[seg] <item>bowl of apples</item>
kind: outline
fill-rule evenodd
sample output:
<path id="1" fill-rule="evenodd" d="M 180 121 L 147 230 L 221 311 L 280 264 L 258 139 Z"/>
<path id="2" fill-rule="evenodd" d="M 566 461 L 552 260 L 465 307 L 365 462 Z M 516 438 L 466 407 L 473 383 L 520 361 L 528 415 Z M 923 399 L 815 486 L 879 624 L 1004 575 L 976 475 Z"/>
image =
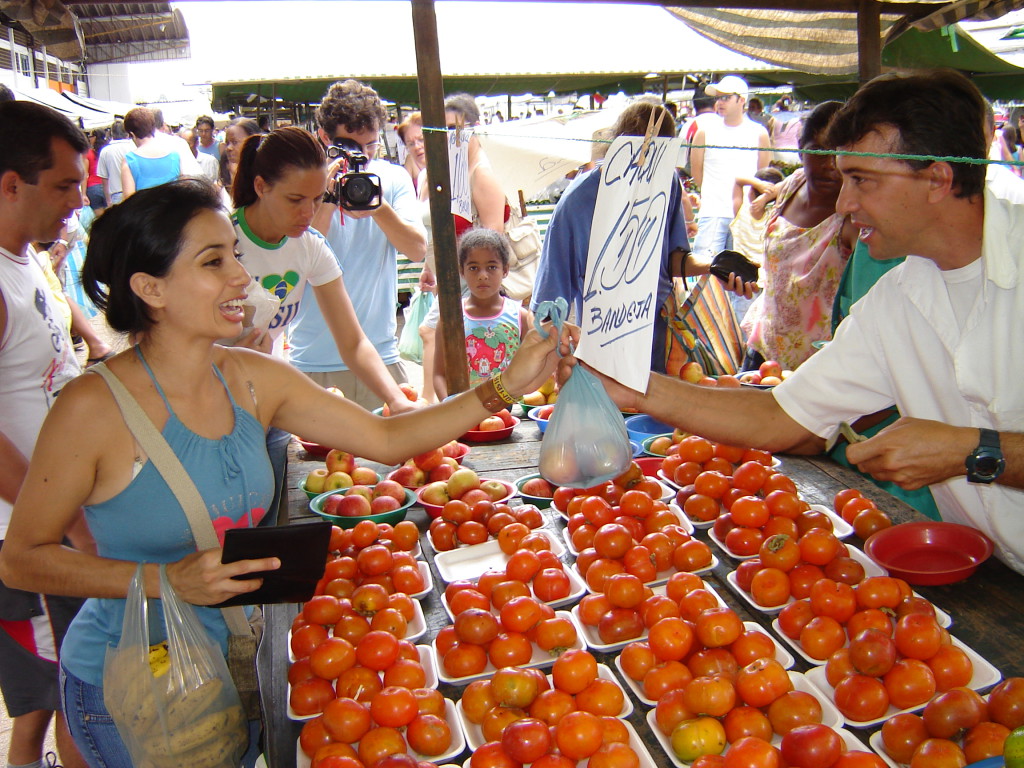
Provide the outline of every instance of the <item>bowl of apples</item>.
<path id="1" fill-rule="evenodd" d="M 371 486 L 365 485 L 354 485 L 343 490 L 333 490 L 322 493 L 310 500 L 309 506 L 311 511 L 326 520 L 343 528 L 351 528 L 364 520 L 393 525 L 405 519 L 408 510 L 416 501 L 415 494 L 394 481 L 385 479 Z"/>
<path id="2" fill-rule="evenodd" d="M 484 443 L 507 439 L 512 433 L 516 425 L 520 424 L 520 419 L 513 417 L 507 409 L 502 410 L 480 422 L 475 428 L 466 432 L 460 439 L 467 442 Z"/>
<path id="3" fill-rule="evenodd" d="M 516 493 L 513 484 L 500 480 L 479 477 L 474 470 L 462 467 L 450 476 L 447 480 L 431 482 L 416 491 L 416 499 L 432 519 L 439 517 L 446 503 L 454 498 L 463 501 L 471 507 L 477 502 L 488 500 L 495 503 L 506 502 Z"/>
<path id="4" fill-rule="evenodd" d="M 470 451 L 469 445 L 455 441 L 451 441 L 443 446 L 418 455 L 409 459 L 396 469 L 387 474 L 387 478 L 398 482 L 406 488 L 415 491 L 431 482 L 448 479 L 459 467 Z"/>
<path id="5" fill-rule="evenodd" d="M 556 487 L 538 473 L 534 473 L 520 478 L 515 482 L 515 486 L 520 496 L 525 502 L 533 504 L 539 508 L 544 509 L 551 506 Z"/>
<path id="6" fill-rule="evenodd" d="M 741 385 L 763 389 L 770 389 L 782 382 L 792 372 L 782 369 L 781 364 L 775 361 L 764 361 L 757 370 L 740 371 L 736 375 Z"/>
<path id="7" fill-rule="evenodd" d="M 527 416 L 536 423 L 541 433 L 545 433 L 549 421 L 552 415 L 555 405 L 548 405 L 538 406 L 530 409 Z"/>
<path id="8" fill-rule="evenodd" d="M 325 459 L 325 466 L 312 470 L 297 486 L 311 499 L 327 491 L 342 491 L 355 485 L 375 486 L 382 478 L 379 473 L 368 467 L 357 465 L 355 457 L 350 453 L 331 448 L 327 453 Z"/>

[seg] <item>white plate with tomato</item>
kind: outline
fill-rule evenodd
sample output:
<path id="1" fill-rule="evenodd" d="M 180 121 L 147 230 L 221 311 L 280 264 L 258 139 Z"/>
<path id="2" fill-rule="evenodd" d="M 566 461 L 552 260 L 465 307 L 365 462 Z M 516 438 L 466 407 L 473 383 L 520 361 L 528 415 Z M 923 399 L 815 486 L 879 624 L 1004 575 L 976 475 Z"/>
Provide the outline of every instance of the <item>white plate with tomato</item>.
<path id="1" fill-rule="evenodd" d="M 511 556 L 503 552 L 497 540 L 490 540 L 480 544 L 437 553 L 434 560 L 440 576 L 445 583 L 461 580 L 475 581 L 487 570 L 504 570 Z M 558 536 L 548 529 L 541 528 L 530 532 L 543 534 L 551 544 L 550 550 L 559 558 L 565 553 L 565 549 Z"/>
<path id="2" fill-rule="evenodd" d="M 568 581 L 569 593 L 564 597 L 544 602 L 553 608 L 557 609 L 572 605 L 586 594 L 586 585 L 575 571 L 571 567 L 563 565 L 563 570 Z M 449 618 L 453 621 L 455 617 L 450 608 L 447 589 L 442 595 L 442 604 Z M 530 589 L 531 595 L 539 598 L 532 581 L 527 585 Z M 491 604 L 490 611 L 496 615 L 500 612 Z"/>
<path id="3" fill-rule="evenodd" d="M 634 727 L 628 720 L 621 720 L 622 723 L 627 731 L 629 736 L 628 745 L 638 757 L 638 764 L 637 768 L 660 768 L 658 763 L 656 763 L 647 747 Z M 577 768 L 587 768 L 589 760 L 589 758 L 581 760 L 577 764 Z M 463 763 L 463 768 L 472 768 L 472 756 Z"/>

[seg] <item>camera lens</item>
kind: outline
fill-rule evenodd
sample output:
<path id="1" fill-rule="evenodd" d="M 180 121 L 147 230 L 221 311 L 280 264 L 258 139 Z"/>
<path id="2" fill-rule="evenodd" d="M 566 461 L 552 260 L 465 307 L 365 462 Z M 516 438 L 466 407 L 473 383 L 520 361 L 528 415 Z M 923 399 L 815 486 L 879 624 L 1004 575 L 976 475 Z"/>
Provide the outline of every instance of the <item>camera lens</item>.
<path id="1" fill-rule="evenodd" d="M 357 205 L 365 205 L 371 202 L 376 195 L 376 187 L 370 179 L 360 176 L 355 176 L 347 178 L 345 186 L 345 195 L 352 204 Z"/>

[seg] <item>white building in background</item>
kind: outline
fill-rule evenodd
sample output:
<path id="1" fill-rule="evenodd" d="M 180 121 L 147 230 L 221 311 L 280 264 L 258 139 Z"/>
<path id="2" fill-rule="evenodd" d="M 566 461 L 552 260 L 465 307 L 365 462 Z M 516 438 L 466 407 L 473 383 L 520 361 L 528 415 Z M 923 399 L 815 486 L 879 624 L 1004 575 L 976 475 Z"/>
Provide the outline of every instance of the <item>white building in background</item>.
<path id="1" fill-rule="evenodd" d="M 32 48 L 31 39 L 28 35 L 5 24 L 0 24 L 0 81 L 15 90 L 30 90 L 36 88 L 49 88 L 56 91 L 70 90 L 85 95 L 89 95 L 86 91 L 82 66 L 77 63 L 68 63 L 52 55 L 48 54 L 45 47 Z"/>

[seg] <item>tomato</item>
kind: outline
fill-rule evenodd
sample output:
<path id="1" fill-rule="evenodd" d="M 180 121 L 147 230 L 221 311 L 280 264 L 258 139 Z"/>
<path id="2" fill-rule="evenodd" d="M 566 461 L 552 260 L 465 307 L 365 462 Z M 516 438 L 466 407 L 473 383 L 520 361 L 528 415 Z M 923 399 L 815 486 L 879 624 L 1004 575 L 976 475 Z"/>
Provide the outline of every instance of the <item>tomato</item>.
<path id="1" fill-rule="evenodd" d="M 625 573 L 625 568 L 622 561 L 605 558 L 598 558 L 591 563 L 587 569 L 585 575 L 585 580 L 591 591 L 598 592 L 605 592 L 605 582 L 609 576 L 619 573 Z"/>
<path id="2" fill-rule="evenodd" d="M 843 556 L 837 556 L 825 566 L 824 571 L 826 577 L 837 582 L 853 585 L 857 584 L 864 578 L 865 574 L 864 566 L 859 562 L 851 557 Z"/>
<path id="3" fill-rule="evenodd" d="M 598 528 L 605 524 L 610 523 L 614 515 L 613 509 L 611 505 L 601 497 L 592 495 L 584 498 L 580 506 L 580 510 L 588 522 Z"/>
<path id="4" fill-rule="evenodd" d="M 582 691 L 576 695 L 576 705 L 579 710 L 602 716 L 618 716 L 622 711 L 625 701 L 625 695 L 623 690 L 617 682 L 600 678 L 593 681 Z"/>
<path id="5" fill-rule="evenodd" d="M 790 583 L 788 575 L 782 570 L 774 567 L 764 567 L 752 577 L 750 592 L 751 596 L 756 603 L 766 607 L 776 607 L 784 604 L 790 599 Z"/>
<path id="6" fill-rule="evenodd" d="M 650 628 L 647 642 L 652 650 L 659 660 L 681 660 L 689 654 L 693 644 L 694 632 L 690 624 L 680 618 L 670 618 L 662 618 Z"/>
<path id="7" fill-rule="evenodd" d="M 887 763 L 879 756 L 873 753 L 859 750 L 851 750 L 841 754 L 837 761 L 833 764 L 832 768 L 887 768 Z"/>
<path id="8" fill-rule="evenodd" d="M 555 660 L 551 673 L 555 688 L 574 695 L 582 691 L 596 679 L 598 674 L 596 658 L 586 650 L 571 650 L 562 654 Z"/>
<path id="9" fill-rule="evenodd" d="M 988 709 L 991 720 L 1013 730 L 1024 724 L 1024 678 L 1018 677 L 1005 679 L 993 688 L 989 695 Z"/>
<path id="10" fill-rule="evenodd" d="M 325 705 L 335 697 L 334 690 L 329 681 L 319 678 L 312 678 L 300 682 L 292 686 L 289 698 L 289 704 L 296 714 L 303 716 L 318 714 L 322 712 Z"/>
<path id="11" fill-rule="evenodd" d="M 459 678 L 478 674 L 484 670 L 488 659 L 487 652 L 480 646 L 469 643 L 457 642 L 442 658 L 442 666 L 447 676 L 454 678 Z"/>
<path id="12" fill-rule="evenodd" d="M 856 536 L 862 540 L 866 540 L 874 533 L 892 526 L 892 521 L 886 513 L 878 509 L 865 509 L 857 514 L 852 521 L 853 528 Z"/>
<path id="13" fill-rule="evenodd" d="M 762 488 L 769 475 L 769 470 L 765 465 L 755 461 L 746 461 L 738 466 L 732 475 L 732 486 L 746 491 L 751 494 L 757 494 Z"/>
<path id="14" fill-rule="evenodd" d="M 319 677 L 329 680 L 335 679 L 345 671 L 355 665 L 356 661 L 355 649 L 351 643 L 340 637 L 329 637 L 317 646 L 309 656 L 310 671 Z"/>
<path id="15" fill-rule="evenodd" d="M 370 712 L 373 719 L 378 725 L 398 728 L 409 724 L 419 713 L 418 704 L 410 689 L 393 686 L 384 689 L 375 696 L 370 703 Z"/>
<path id="16" fill-rule="evenodd" d="M 648 628 L 652 627 L 659 621 L 666 618 L 681 618 L 681 612 L 678 604 L 665 595 L 651 595 L 640 604 L 639 610 L 643 624 Z"/>
<path id="17" fill-rule="evenodd" d="M 620 573 L 609 576 L 605 581 L 603 590 L 611 604 L 618 608 L 636 608 L 644 598 L 644 587 L 642 581 L 636 576 L 626 573 Z"/>
<path id="18" fill-rule="evenodd" d="M 521 768 L 521 764 L 512 759 L 504 750 L 499 741 L 491 741 L 474 750 L 470 762 L 470 768 Z"/>
<path id="19" fill-rule="evenodd" d="M 960 747 L 951 741 L 939 738 L 931 738 L 922 743 L 915 752 L 910 762 L 911 768 L 962 768 L 967 765 L 966 757 Z"/>
<path id="20" fill-rule="evenodd" d="M 408 625 L 407 621 L 400 611 L 394 608 L 386 608 L 374 614 L 370 623 L 370 627 L 371 631 L 384 631 L 389 633 L 402 640 L 406 634 Z"/>
<path id="21" fill-rule="evenodd" d="M 637 577 L 643 582 L 653 581 L 657 575 L 657 569 L 653 553 L 646 546 L 634 545 L 627 553 L 622 561 L 625 568 L 625 572 Z"/>
<path id="22" fill-rule="evenodd" d="M 833 532 L 834 528 L 833 524 L 830 518 L 822 512 L 811 510 L 805 506 L 805 511 L 800 514 L 795 520 L 800 538 L 809 531 L 813 529 L 819 529 L 829 532 Z"/>
<path id="23" fill-rule="evenodd" d="M 351 698 L 363 703 L 368 704 L 383 688 L 379 674 L 373 670 L 357 665 L 346 671 L 339 677 L 335 687 L 336 692 L 339 697 Z"/>
<path id="24" fill-rule="evenodd" d="M 528 582 L 537 574 L 540 569 L 540 564 L 537 554 L 531 550 L 525 549 L 519 549 L 511 555 L 506 565 L 505 573 L 508 579 L 524 582 Z"/>
<path id="25" fill-rule="evenodd" d="M 850 659 L 850 655 L 849 648 L 841 648 L 831 654 L 825 664 L 825 672 L 828 683 L 834 688 L 840 680 L 849 675 L 858 674 Z"/>
<path id="26" fill-rule="evenodd" d="M 724 717 L 723 724 L 727 741 L 734 742 L 744 737 L 753 736 L 767 740 L 772 739 L 772 726 L 767 716 L 759 709 L 748 706 L 736 706 Z"/>
<path id="27" fill-rule="evenodd" d="M 373 583 L 364 583 L 355 589 L 350 599 L 354 610 L 358 613 L 364 615 L 370 615 L 386 607 L 389 593 L 382 585 Z"/>
<path id="28" fill-rule="evenodd" d="M 419 714 L 433 714 L 443 718 L 445 717 L 445 700 L 442 694 L 435 689 L 431 689 L 419 687 L 412 690 L 413 695 L 417 702 Z"/>
<path id="29" fill-rule="evenodd" d="M 481 723 L 486 712 L 498 704 L 491 687 L 491 680 L 476 680 L 469 684 L 463 692 L 461 699 L 464 714 L 469 721 L 477 725 Z"/>
<path id="30" fill-rule="evenodd" d="M 830 531 L 819 528 L 812 528 L 802 535 L 798 542 L 802 560 L 813 565 L 824 566 L 838 554 L 840 547 L 840 542 Z"/>
<path id="31" fill-rule="evenodd" d="M 846 623 L 846 629 L 848 637 L 855 637 L 863 631 L 869 629 L 873 629 L 883 633 L 888 637 L 892 637 L 893 625 L 888 615 L 880 609 L 874 608 L 858 610 Z"/>
<path id="32" fill-rule="evenodd" d="M 691 591 L 681 598 L 679 602 L 680 611 L 683 618 L 694 620 L 702 613 L 706 610 L 717 608 L 719 604 L 715 596 L 708 589 L 700 588 Z"/>
<path id="33" fill-rule="evenodd" d="M 459 542 L 469 545 L 473 545 L 483 543 L 487 540 L 489 534 L 486 526 L 483 524 L 474 520 L 469 520 L 458 525 L 456 536 Z"/>
<path id="34" fill-rule="evenodd" d="M 730 651 L 740 666 L 745 666 L 760 658 L 775 658 L 775 644 L 771 637 L 764 631 L 752 630 L 745 630 L 730 647 Z"/>
<path id="35" fill-rule="evenodd" d="M 684 513 L 692 520 L 696 522 L 708 522 L 714 520 L 719 516 L 720 508 L 719 500 L 696 492 L 688 496 L 682 505 Z"/>
<path id="36" fill-rule="evenodd" d="M 625 743 L 619 742 L 604 743 L 597 751 L 593 753 L 587 763 L 587 768 L 639 768 L 639 758 L 635 751 Z"/>
<path id="37" fill-rule="evenodd" d="M 791 594 L 795 599 L 799 600 L 810 597 L 811 589 L 815 583 L 825 577 L 823 570 L 818 566 L 807 563 L 801 563 L 792 569 L 789 573 L 791 588 Z"/>
<path id="38" fill-rule="evenodd" d="M 710 459 L 714 456 L 714 446 L 709 440 L 695 435 L 689 435 L 681 440 L 679 443 L 678 455 L 685 461 L 692 461 L 702 464 Z"/>
<path id="39" fill-rule="evenodd" d="M 317 717 L 305 722 L 300 733 L 299 744 L 303 751 L 308 757 L 312 757 L 318 749 L 333 743 L 332 736 L 326 731 L 322 717 Z"/>
<path id="40" fill-rule="evenodd" d="M 791 730 L 782 737 L 780 748 L 784 760 L 790 768 L 819 768 L 833 765 L 843 750 L 842 738 L 830 727 L 820 724 L 800 726 Z"/>
<path id="41" fill-rule="evenodd" d="M 380 727 L 372 729 L 363 736 L 359 743 L 358 750 L 359 757 L 364 765 L 372 765 L 378 761 L 392 754 L 405 754 L 409 750 L 402 735 L 397 729 L 389 727 Z"/>
<path id="42" fill-rule="evenodd" d="M 761 570 L 766 567 L 759 556 L 744 560 L 738 565 L 734 573 L 737 585 L 747 593 L 751 591 L 754 576 Z"/>
<path id="43" fill-rule="evenodd" d="M 817 616 L 829 616 L 841 624 L 849 620 L 856 610 L 856 601 L 852 587 L 848 584 L 837 582 L 826 578 L 818 581 L 811 587 L 810 600 L 812 609 Z"/>
<path id="44" fill-rule="evenodd" d="M 887 712 L 889 705 L 889 696 L 883 684 L 874 678 L 857 674 L 844 677 L 834 689 L 834 703 L 844 716 L 853 721 L 864 721 L 880 718 Z"/>
<path id="45" fill-rule="evenodd" d="M 789 638 L 795 640 L 799 639 L 802 629 L 815 617 L 808 600 L 800 599 L 785 606 L 779 614 L 778 619 L 781 631 Z"/>
<path id="46" fill-rule="evenodd" d="M 889 696 L 891 704 L 900 709 L 906 709 L 919 706 L 930 700 L 936 691 L 936 685 L 934 677 L 930 669 L 925 663 L 915 659 L 900 659 L 884 677 L 883 681 Z"/>
<path id="47" fill-rule="evenodd" d="M 855 489 L 846 488 L 840 490 L 834 495 L 833 504 L 833 508 L 836 514 L 841 516 L 846 503 L 856 498 L 863 498 L 862 492 Z"/>
<path id="48" fill-rule="evenodd" d="M 743 633 L 744 629 L 742 622 L 737 614 L 730 607 L 714 607 L 700 613 L 696 620 L 695 627 L 698 640 L 707 648 L 713 648 L 731 645 Z"/>
<path id="49" fill-rule="evenodd" d="M 968 686 L 973 676 L 973 665 L 967 654 L 957 646 L 951 644 L 941 646 L 934 656 L 926 661 L 934 676 L 937 690 L 944 691 L 950 688 Z"/>
<path id="50" fill-rule="evenodd" d="M 736 704 L 736 691 L 732 683 L 728 678 L 721 676 L 703 676 L 694 678 L 684 689 L 685 694 L 684 699 L 688 708 L 697 713 L 714 717 L 721 717 L 728 713 Z"/>
<path id="51" fill-rule="evenodd" d="M 493 666 L 498 669 L 511 666 L 522 666 L 529 662 L 533 654 L 533 648 L 531 642 L 524 634 L 516 632 L 506 632 L 498 635 L 490 644 L 487 650 L 487 656 Z"/>
<path id="52" fill-rule="evenodd" d="M 784 735 L 796 727 L 821 723 L 822 717 L 821 706 L 815 696 L 803 691 L 791 690 L 782 694 L 769 705 L 767 715 L 771 730 L 780 735 Z"/>
<path id="53" fill-rule="evenodd" d="M 767 741 L 754 737 L 745 737 L 731 744 L 725 754 L 723 768 L 778 768 L 782 764 L 780 752 Z"/>
<path id="54" fill-rule="evenodd" d="M 756 554 L 761 546 L 764 536 L 760 529 L 738 526 L 728 532 L 725 539 L 726 548 L 733 554 L 742 557 Z"/>
<path id="55" fill-rule="evenodd" d="M 408 725 L 406 729 L 406 738 L 411 749 L 420 754 L 429 757 L 434 757 L 444 754 L 450 748 L 452 737 L 450 727 L 444 718 L 431 714 L 422 714 L 415 717 Z"/>
<path id="56" fill-rule="evenodd" d="M 500 623 L 507 631 L 521 633 L 525 633 L 531 630 L 542 617 L 541 603 L 535 598 L 530 596 L 520 596 L 512 598 L 500 608 Z"/>
<path id="57" fill-rule="evenodd" d="M 793 689 L 793 685 L 786 671 L 779 662 L 772 658 L 760 658 L 740 669 L 735 680 L 736 694 L 745 704 L 755 707 L 766 707 L 784 693 Z"/>
<path id="58" fill-rule="evenodd" d="M 578 607 L 580 620 L 584 625 L 591 626 L 597 626 L 603 616 L 609 612 L 613 607 L 608 600 L 603 594 L 589 594 L 582 598 Z"/>
<path id="59" fill-rule="evenodd" d="M 941 630 L 934 618 L 923 614 L 908 614 L 898 619 L 894 633 L 894 639 L 898 652 L 906 657 L 922 660 L 927 660 L 936 654 L 942 643 L 942 635 Z"/>
<path id="60" fill-rule="evenodd" d="M 497 618 L 489 611 L 478 608 L 468 608 L 455 616 L 454 625 L 456 635 L 459 641 L 473 643 L 479 645 L 485 645 L 495 638 L 499 632 L 500 627 Z"/>
<path id="61" fill-rule="evenodd" d="M 576 711 L 565 715 L 555 727 L 555 741 L 560 752 L 570 760 L 578 761 L 589 757 L 597 751 L 603 744 L 600 718 L 592 714 L 585 712 Z"/>
<path id="62" fill-rule="evenodd" d="M 634 641 L 625 646 L 620 653 L 618 660 L 621 670 L 631 679 L 638 682 L 642 680 L 647 671 L 655 665 L 658 660 L 647 641 Z"/>
<path id="63" fill-rule="evenodd" d="M 540 693 L 530 705 L 528 712 L 531 717 L 540 719 L 550 726 L 556 725 L 567 713 L 577 710 L 576 704 L 573 696 L 563 691 L 556 689 L 550 689 Z"/>
<path id="64" fill-rule="evenodd" d="M 672 563 L 675 568 L 680 571 L 694 572 L 709 567 L 712 562 L 712 551 L 706 543 L 697 539 L 691 539 L 678 545 L 673 553 Z"/>
<path id="65" fill-rule="evenodd" d="M 770 514 L 767 504 L 764 500 L 753 496 L 744 496 L 735 500 L 729 510 L 732 518 L 738 526 L 753 528 L 762 528 L 769 520 Z"/>
<path id="66" fill-rule="evenodd" d="M 987 704 L 976 692 L 966 688 L 955 688 L 938 695 L 925 706 L 922 716 L 929 733 L 934 737 L 941 739 L 949 739 L 966 729 L 974 727 L 987 716 Z"/>
<path id="67" fill-rule="evenodd" d="M 539 686 L 536 677 L 522 669 L 514 668 L 504 668 L 496 671 L 490 681 L 490 694 L 496 701 L 498 705 L 503 707 L 524 709 L 530 706 L 539 693 Z"/>
<path id="68" fill-rule="evenodd" d="M 800 632 L 799 639 L 801 648 L 811 657 L 818 660 L 824 660 L 845 644 L 846 638 L 845 632 L 842 627 L 835 619 L 825 616 L 816 616 L 807 623 Z"/>
<path id="69" fill-rule="evenodd" d="M 502 748 L 514 760 L 521 763 L 531 763 L 550 751 L 552 741 L 548 726 L 545 722 L 535 718 L 522 718 L 508 725 L 502 734 L 501 739 Z"/>
<path id="70" fill-rule="evenodd" d="M 714 754 L 721 754 L 726 744 L 726 736 L 724 726 L 717 720 L 707 716 L 679 723 L 672 732 L 670 740 L 673 751 L 678 759 L 688 763 L 703 755 Z"/>
<path id="71" fill-rule="evenodd" d="M 769 537 L 763 542 L 759 551 L 759 557 L 765 566 L 788 572 L 798 564 L 800 559 L 800 551 L 796 541 L 786 534 L 780 534 Z"/>
<path id="72" fill-rule="evenodd" d="M 399 648 L 398 639 L 391 633 L 379 630 L 372 630 L 359 641 L 355 649 L 358 663 L 370 669 L 379 671 L 387 668 L 397 659 Z"/>
<path id="73" fill-rule="evenodd" d="M 612 644 L 622 642 L 638 637 L 643 633 L 644 628 L 640 615 L 636 610 L 624 608 L 613 608 L 600 619 L 598 626 L 598 634 L 603 644 Z"/>
<path id="74" fill-rule="evenodd" d="M 306 624 L 293 631 L 290 643 L 291 650 L 295 657 L 299 659 L 309 657 L 313 650 L 328 638 L 327 630 L 318 624 Z"/>
<path id="75" fill-rule="evenodd" d="M 518 597 L 530 597 L 530 588 L 526 583 L 516 580 L 504 580 L 494 585 L 491 590 L 489 606 L 491 605 L 500 611 L 511 599 Z"/>
<path id="76" fill-rule="evenodd" d="M 982 722 L 967 731 L 963 745 L 963 749 L 967 762 L 972 763 L 989 758 L 1003 755 L 1004 743 L 1011 732 L 1008 728 L 1000 724 L 992 722 Z"/>
<path id="77" fill-rule="evenodd" d="M 908 764 L 916 748 L 929 737 L 928 732 L 923 720 L 919 715 L 908 713 L 901 713 L 887 719 L 881 730 L 881 737 L 886 752 L 895 762 Z"/>
<path id="78" fill-rule="evenodd" d="M 697 715 L 688 708 L 685 702 L 685 694 L 683 688 L 675 688 L 664 693 L 658 698 L 655 710 L 655 721 L 661 733 L 669 737 L 677 725 L 686 720 L 694 719 Z"/>
<path id="79" fill-rule="evenodd" d="M 554 655 L 558 655 L 574 645 L 578 638 L 575 627 L 570 620 L 561 617 L 542 619 L 535 627 L 533 631 L 534 635 L 533 640 L 542 650 L 550 652 Z"/>
<path id="80" fill-rule="evenodd" d="M 889 608 L 895 610 L 902 599 L 898 581 L 891 577 L 875 576 L 866 578 L 859 583 L 855 590 L 857 602 L 860 608 Z"/>
<path id="81" fill-rule="evenodd" d="M 896 647 L 892 638 L 887 634 L 877 629 L 870 628 L 862 631 L 852 638 L 849 645 L 850 661 L 859 674 L 877 677 L 883 676 L 892 669 L 896 661 Z"/>
<path id="82" fill-rule="evenodd" d="M 539 528 L 544 524 L 543 516 L 537 506 L 533 504 L 523 504 L 511 510 L 517 521 L 522 523 L 532 530 Z"/>
<path id="83" fill-rule="evenodd" d="M 735 680 L 739 670 L 739 665 L 729 650 L 725 648 L 712 648 L 702 650 L 691 655 L 687 661 L 687 665 L 694 677 L 721 675 L 726 677 L 730 680 Z"/>
<path id="84" fill-rule="evenodd" d="M 301 613 L 309 624 L 333 625 L 340 619 L 343 612 L 342 605 L 337 597 L 329 595 L 316 595 L 306 602 Z"/>
<path id="85" fill-rule="evenodd" d="M 350 698 L 336 698 L 325 705 L 323 712 L 323 727 L 331 739 L 348 744 L 355 744 L 373 725 L 370 710 L 363 704 Z"/>

